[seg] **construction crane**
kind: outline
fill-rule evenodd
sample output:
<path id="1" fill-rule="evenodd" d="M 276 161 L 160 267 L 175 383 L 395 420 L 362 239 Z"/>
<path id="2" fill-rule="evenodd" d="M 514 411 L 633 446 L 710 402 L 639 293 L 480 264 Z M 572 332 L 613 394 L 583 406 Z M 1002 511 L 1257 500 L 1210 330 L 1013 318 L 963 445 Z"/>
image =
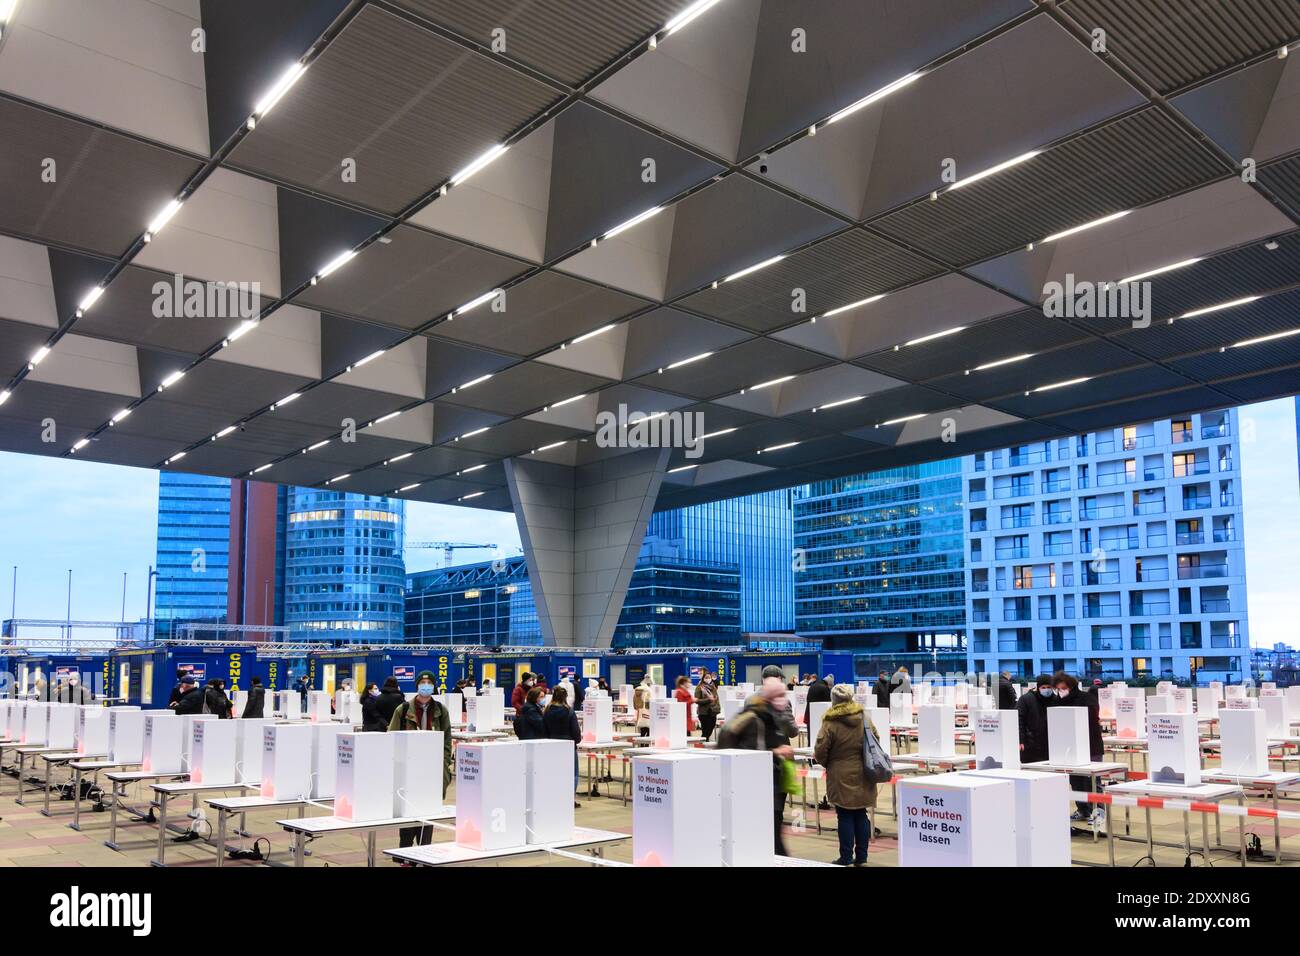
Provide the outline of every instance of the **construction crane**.
<path id="1" fill-rule="evenodd" d="M 488 544 L 442 541 L 426 541 L 422 542 L 405 542 L 405 549 L 442 549 L 444 554 L 444 566 L 451 566 L 455 550 L 468 550 L 483 549 L 494 550 L 498 549 L 498 544 Z"/>

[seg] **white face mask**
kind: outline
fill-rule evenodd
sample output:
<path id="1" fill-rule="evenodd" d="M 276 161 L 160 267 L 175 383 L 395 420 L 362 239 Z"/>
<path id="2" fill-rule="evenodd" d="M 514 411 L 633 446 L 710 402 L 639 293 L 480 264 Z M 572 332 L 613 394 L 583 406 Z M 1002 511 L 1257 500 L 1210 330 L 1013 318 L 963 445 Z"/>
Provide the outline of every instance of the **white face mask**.
<path id="1" fill-rule="evenodd" d="M 1067 697 L 1069 693 L 1069 689 L 1062 689 L 1058 688 L 1056 692 L 1057 696 L 1061 698 Z"/>

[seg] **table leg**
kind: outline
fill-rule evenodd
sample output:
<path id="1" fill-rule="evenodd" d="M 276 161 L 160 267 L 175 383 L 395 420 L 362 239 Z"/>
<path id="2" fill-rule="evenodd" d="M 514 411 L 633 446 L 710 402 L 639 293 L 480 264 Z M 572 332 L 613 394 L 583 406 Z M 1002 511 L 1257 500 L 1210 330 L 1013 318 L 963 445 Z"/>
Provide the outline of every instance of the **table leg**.
<path id="1" fill-rule="evenodd" d="M 1280 821 L 1277 815 L 1279 810 L 1278 799 L 1278 788 L 1275 784 L 1272 789 L 1272 807 L 1274 814 L 1273 821 L 1273 825 L 1275 841 L 1275 848 L 1274 861 L 1275 865 L 1280 864 L 1282 859 L 1280 828 Z"/>
<path id="2" fill-rule="evenodd" d="M 1115 867 L 1115 847 L 1113 823 L 1113 813 L 1108 811 L 1106 815 L 1106 821 L 1108 844 L 1109 863 L 1112 868 Z"/>
<path id="3" fill-rule="evenodd" d="M 217 855 L 216 866 L 219 868 L 223 867 L 226 850 L 227 812 L 223 809 L 218 808 L 217 812 L 218 816 L 217 821 Z"/>
<path id="4" fill-rule="evenodd" d="M 1246 817 L 1242 816 L 1239 828 L 1239 836 L 1241 864 L 1243 868 L 1247 866 L 1247 848 L 1244 822 Z M 1244 809 L 1245 805 L 1245 796 L 1244 791 L 1237 796 L 1237 802 L 1239 807 Z"/>
<path id="5" fill-rule="evenodd" d="M 114 781 L 110 781 L 110 831 L 109 840 L 104 844 L 115 850 L 118 849 L 116 842 L 117 814 L 118 806 L 118 783 Z"/>
<path id="6" fill-rule="evenodd" d="M 819 784 L 814 778 L 814 810 L 816 822 L 817 833 L 820 835 L 822 832 L 822 828 L 820 816 L 820 807 L 821 801 Z"/>
<path id="7" fill-rule="evenodd" d="M 167 832 L 167 808 L 169 797 L 167 793 L 160 793 L 158 819 L 158 837 L 157 856 L 153 864 L 160 867 L 165 866 L 165 848 Z"/>
<path id="8" fill-rule="evenodd" d="M 367 841 L 367 867 L 372 869 L 375 865 L 376 855 L 376 841 L 377 831 L 373 830 L 368 832 Z"/>
<path id="9" fill-rule="evenodd" d="M 45 817 L 50 817 L 50 798 L 51 768 L 53 761 L 47 758 L 46 762 L 44 782 L 44 803 L 42 813 Z"/>
<path id="10" fill-rule="evenodd" d="M 1100 782 L 1100 777 L 1095 775 L 1090 775 L 1090 793 L 1097 793 Z M 1094 844 L 1099 840 L 1099 834 L 1097 828 L 1092 826 Z M 1095 807 L 1101 804 L 1092 804 Z M 1109 819 L 1109 814 L 1106 815 Z"/>
<path id="11" fill-rule="evenodd" d="M 1192 854 L 1192 846 L 1190 834 L 1190 814 L 1187 810 L 1182 813 L 1184 820 L 1184 846 L 1188 859 Z"/>
<path id="12" fill-rule="evenodd" d="M 17 790 L 15 801 L 18 805 L 23 805 L 24 779 L 24 775 L 26 755 L 18 752 L 18 767 Z"/>
<path id="13" fill-rule="evenodd" d="M 301 831 L 295 832 L 294 853 L 294 865 L 297 869 L 303 867 L 305 862 L 305 834 Z"/>
<path id="14" fill-rule="evenodd" d="M 1144 807 L 1147 838 L 1147 842 L 1148 856 L 1151 860 L 1153 866 L 1155 866 L 1154 853 L 1154 842 L 1150 807 Z"/>
<path id="15" fill-rule="evenodd" d="M 80 831 L 80 824 L 81 790 L 82 772 L 80 768 L 74 768 L 73 773 L 74 801 L 74 817 L 73 821 L 69 826 L 76 831 Z"/>
<path id="16" fill-rule="evenodd" d="M 1201 818 L 1202 826 L 1203 848 L 1205 852 L 1205 860 L 1209 860 L 1210 847 L 1208 837 L 1208 816 L 1202 813 Z M 1215 814 L 1216 822 L 1219 818 L 1219 814 Z"/>

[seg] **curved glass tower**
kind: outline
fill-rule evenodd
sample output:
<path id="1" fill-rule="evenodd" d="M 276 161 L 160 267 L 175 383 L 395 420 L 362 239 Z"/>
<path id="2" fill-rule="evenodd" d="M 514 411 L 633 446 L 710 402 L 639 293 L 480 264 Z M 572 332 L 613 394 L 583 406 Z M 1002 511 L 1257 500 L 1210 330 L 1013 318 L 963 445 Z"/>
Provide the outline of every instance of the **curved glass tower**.
<path id="1" fill-rule="evenodd" d="M 404 501 L 360 494 L 295 487 L 289 490 L 286 529 L 284 621 L 295 638 L 343 642 L 400 642 L 403 638 L 405 569 L 403 557 Z"/>

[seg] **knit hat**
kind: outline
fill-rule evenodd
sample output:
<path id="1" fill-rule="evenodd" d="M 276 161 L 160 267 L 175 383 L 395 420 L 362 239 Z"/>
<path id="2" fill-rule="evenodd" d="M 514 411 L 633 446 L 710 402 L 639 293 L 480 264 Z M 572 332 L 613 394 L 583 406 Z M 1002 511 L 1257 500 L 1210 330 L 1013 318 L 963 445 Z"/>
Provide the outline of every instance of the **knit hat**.
<path id="1" fill-rule="evenodd" d="M 417 676 L 416 682 L 418 683 L 426 678 L 431 682 L 437 683 L 433 671 L 427 670 L 422 670 Z"/>
<path id="2" fill-rule="evenodd" d="M 774 677 L 783 679 L 784 677 L 783 673 L 780 667 L 776 665 L 768 665 L 763 668 L 761 675 L 764 679 L 771 677 Z"/>
<path id="3" fill-rule="evenodd" d="M 833 704 L 850 703 L 854 701 L 854 689 L 852 685 L 844 684 L 836 684 L 831 691 L 831 699 Z"/>

